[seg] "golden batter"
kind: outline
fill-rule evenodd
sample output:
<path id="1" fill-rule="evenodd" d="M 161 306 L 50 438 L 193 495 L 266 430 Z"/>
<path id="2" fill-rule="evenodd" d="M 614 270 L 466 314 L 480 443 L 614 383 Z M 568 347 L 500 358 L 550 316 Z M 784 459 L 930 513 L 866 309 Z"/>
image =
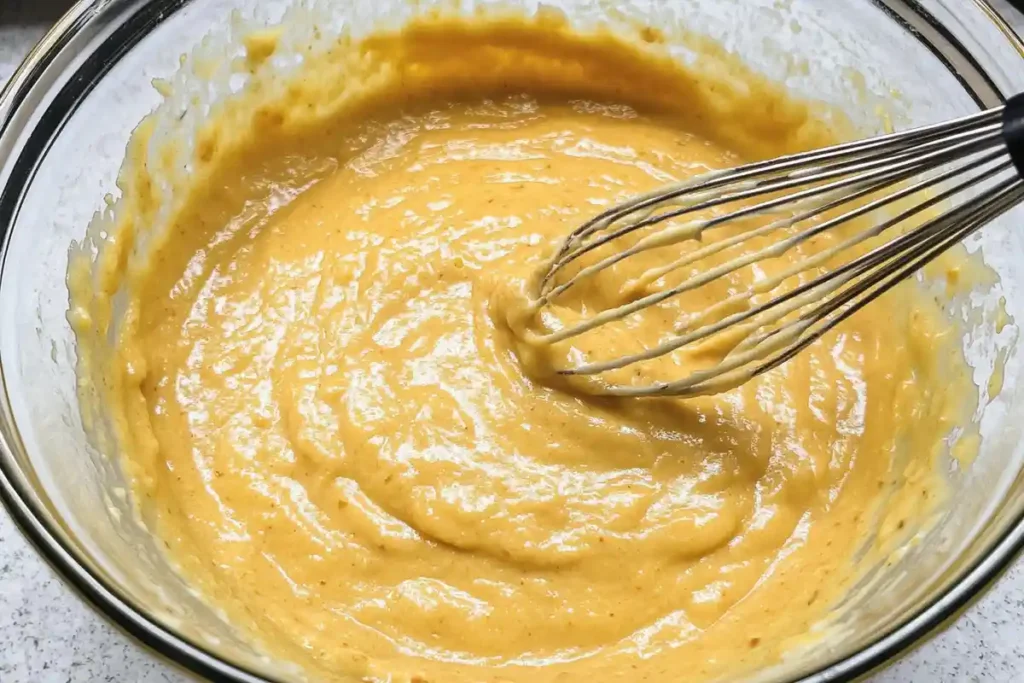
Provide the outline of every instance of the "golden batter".
<path id="1" fill-rule="evenodd" d="M 277 94 L 254 90 L 214 113 L 196 148 L 193 186 L 144 257 L 128 255 L 156 214 L 158 169 L 140 163 L 153 132 L 143 123 L 129 151 L 117 245 L 101 261 L 94 280 L 71 270 L 73 313 L 85 369 L 107 378 L 99 396 L 118 424 L 140 506 L 186 575 L 268 650 L 304 665 L 315 678 L 405 681 L 701 681 L 769 664 L 823 616 L 858 574 L 852 555 L 875 529 L 919 524 L 913 512 L 941 493 L 931 467 L 959 413 L 946 390 L 963 378 L 932 305 L 908 285 L 860 313 L 784 367 L 726 394 L 690 400 L 596 400 L 576 396 L 532 382 L 519 364 L 503 306 L 517 297 L 547 251 L 571 229 L 613 200 L 706 170 L 828 142 L 836 135 L 810 108 L 738 68 L 724 79 L 686 71 L 638 39 L 575 35 L 556 19 L 421 24 L 309 59 L 305 70 Z M 128 292 L 128 309 L 109 360 L 94 345 L 114 325 L 110 305 L 115 291 Z M 657 319 L 646 317 L 633 338 L 607 337 L 605 352 L 665 333 Z M 273 32 L 250 38 L 252 69 L 276 49 Z M 338 79 L 357 54 L 364 79 Z"/>

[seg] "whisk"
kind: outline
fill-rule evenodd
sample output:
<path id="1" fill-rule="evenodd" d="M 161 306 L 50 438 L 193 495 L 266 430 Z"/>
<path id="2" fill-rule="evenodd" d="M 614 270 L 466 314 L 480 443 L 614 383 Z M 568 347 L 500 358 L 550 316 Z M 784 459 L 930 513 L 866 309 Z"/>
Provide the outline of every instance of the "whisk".
<path id="1" fill-rule="evenodd" d="M 781 256 L 811 239 L 865 217 L 891 212 L 878 221 L 868 220 L 826 251 L 802 259 L 789 269 L 692 317 L 656 345 L 619 358 L 583 363 L 556 371 L 562 376 L 594 376 L 700 344 L 714 335 L 731 334 L 737 342 L 719 362 L 677 379 L 638 386 L 600 382 L 587 391 L 614 396 L 693 396 L 731 389 L 788 361 L 831 329 L 986 224 L 1024 200 L 1024 97 L 1022 93 L 993 109 L 935 125 L 712 172 L 635 197 L 601 213 L 571 232 L 537 275 L 531 313 L 541 312 L 583 281 L 643 252 L 696 240 L 699 247 L 643 274 L 645 283 L 756 238 L 769 238 L 768 245 L 711 267 L 680 282 L 588 316 L 565 327 L 532 335 L 533 344 L 548 345 L 567 340 L 694 290 L 762 260 Z M 755 294 L 770 294 L 784 279 L 809 271 L 820 274 L 761 303 L 753 303 Z M 705 245 L 704 238 L 727 225 L 734 233 Z M 696 214 L 733 203 L 736 207 L 707 218 Z M 744 227 L 751 216 L 769 216 L 771 223 Z M 745 309 L 735 312 L 737 302 L 749 302 Z"/>

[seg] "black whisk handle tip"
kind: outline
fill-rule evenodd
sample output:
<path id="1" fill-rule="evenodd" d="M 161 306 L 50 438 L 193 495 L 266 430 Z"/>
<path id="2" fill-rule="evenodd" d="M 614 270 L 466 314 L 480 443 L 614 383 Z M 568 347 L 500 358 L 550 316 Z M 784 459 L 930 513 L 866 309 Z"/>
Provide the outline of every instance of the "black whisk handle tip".
<path id="1" fill-rule="evenodd" d="M 1024 93 L 1020 93 L 1007 101 L 1003 114 L 1002 133 L 1011 157 L 1021 178 L 1024 178 Z"/>

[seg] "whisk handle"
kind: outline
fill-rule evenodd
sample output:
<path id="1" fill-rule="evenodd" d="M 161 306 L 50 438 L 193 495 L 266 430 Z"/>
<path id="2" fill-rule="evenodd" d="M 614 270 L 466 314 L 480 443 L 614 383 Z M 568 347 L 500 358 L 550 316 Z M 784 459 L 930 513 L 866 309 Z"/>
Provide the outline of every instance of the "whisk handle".
<path id="1" fill-rule="evenodd" d="M 1024 93 L 1020 93 L 1007 101 L 1003 112 L 1002 131 L 1010 156 L 1022 178 L 1024 178 Z"/>

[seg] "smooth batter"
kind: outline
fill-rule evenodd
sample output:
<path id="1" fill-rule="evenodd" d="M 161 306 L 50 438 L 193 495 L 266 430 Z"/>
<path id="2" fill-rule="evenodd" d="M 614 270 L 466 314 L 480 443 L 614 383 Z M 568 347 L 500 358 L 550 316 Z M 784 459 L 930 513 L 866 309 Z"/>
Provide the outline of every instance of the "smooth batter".
<path id="1" fill-rule="evenodd" d="M 946 390 L 961 377 L 932 304 L 908 285 L 860 313 L 784 367 L 726 394 L 689 400 L 598 400 L 575 395 L 531 381 L 518 360 L 504 305 L 518 297 L 548 248 L 610 201 L 703 171 L 830 141 L 835 134 L 810 108 L 738 68 L 727 82 L 688 71 L 625 38 L 575 36 L 559 21 L 423 24 L 360 44 L 362 59 L 389 66 L 360 88 L 338 89 L 336 55 L 315 60 L 278 103 L 245 98 L 213 119 L 197 145 L 196 183 L 144 260 L 126 254 L 153 214 L 150 170 L 132 162 L 150 141 L 145 123 L 133 143 L 122 183 L 128 202 L 119 227 L 122 246 L 100 261 L 96 287 L 72 272 L 72 320 L 84 342 L 108 327 L 112 292 L 127 291 L 129 304 L 113 355 L 82 353 L 108 380 L 100 396 L 117 423 L 142 510 L 184 573 L 266 649 L 304 665 L 315 678 L 405 681 L 701 681 L 769 664 L 827 613 L 858 572 L 851 559 L 873 530 L 904 528 L 942 492 L 931 467 L 959 413 Z M 662 335 L 665 322 L 646 316 L 633 335 L 608 335 L 602 353 Z M 250 40 L 253 61 L 274 53 L 275 34 Z"/>

